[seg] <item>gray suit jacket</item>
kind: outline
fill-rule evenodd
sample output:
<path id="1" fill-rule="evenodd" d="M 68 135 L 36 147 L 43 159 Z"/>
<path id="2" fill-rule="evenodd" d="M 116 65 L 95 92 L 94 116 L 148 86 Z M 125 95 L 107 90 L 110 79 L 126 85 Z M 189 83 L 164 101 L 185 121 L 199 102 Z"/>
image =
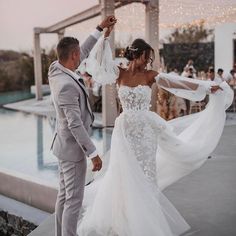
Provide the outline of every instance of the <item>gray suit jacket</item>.
<path id="1" fill-rule="evenodd" d="M 64 67 L 57 61 L 54 61 L 49 68 L 49 82 L 52 98 L 56 112 L 56 132 L 52 144 L 53 154 L 62 160 L 72 161 L 76 162 L 81 160 L 95 151 L 96 149 L 89 136 L 93 120 L 93 115 L 89 104 L 87 91 L 84 85 L 77 80 L 81 77 L 80 76 L 70 71 Z M 81 61 L 87 57 L 90 51 L 96 43 L 97 39 L 90 35 L 83 45 L 81 47 Z"/>

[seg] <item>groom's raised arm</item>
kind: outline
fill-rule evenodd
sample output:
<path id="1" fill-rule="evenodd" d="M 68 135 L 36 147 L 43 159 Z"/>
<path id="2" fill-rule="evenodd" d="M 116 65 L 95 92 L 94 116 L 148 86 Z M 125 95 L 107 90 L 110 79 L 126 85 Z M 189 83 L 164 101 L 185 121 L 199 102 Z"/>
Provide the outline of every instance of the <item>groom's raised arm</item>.
<path id="1" fill-rule="evenodd" d="M 87 58 L 94 45 L 95 45 L 97 41 L 102 34 L 102 29 L 100 32 L 97 28 L 93 33 L 89 35 L 89 36 L 81 46 L 80 49 L 80 58 L 81 62 L 86 58 Z"/>
<path id="2" fill-rule="evenodd" d="M 94 45 L 95 45 L 97 41 L 102 34 L 103 29 L 113 25 L 116 23 L 116 20 L 114 16 L 108 16 L 99 24 L 94 32 L 93 31 L 81 46 L 80 49 L 81 56 L 80 54 L 80 59 L 81 63 L 85 58 L 87 58 Z"/>

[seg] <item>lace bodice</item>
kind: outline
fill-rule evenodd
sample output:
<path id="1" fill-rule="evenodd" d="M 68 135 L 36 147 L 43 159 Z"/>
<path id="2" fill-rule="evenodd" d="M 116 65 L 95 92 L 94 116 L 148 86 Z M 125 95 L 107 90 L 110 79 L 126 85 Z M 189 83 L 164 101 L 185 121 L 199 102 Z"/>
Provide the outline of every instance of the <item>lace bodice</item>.
<path id="1" fill-rule="evenodd" d="M 147 179 L 156 184 L 156 173 L 155 156 L 157 145 L 157 135 L 158 133 L 155 125 L 150 122 L 150 110 L 149 112 L 151 97 L 151 88 L 146 85 L 139 85 L 135 87 L 129 87 L 123 85 L 119 87 L 118 93 L 122 106 L 124 113 L 121 115 L 124 119 L 124 132 L 128 142 L 135 155 L 136 158 Z M 145 112 L 140 116 L 140 111 Z"/>
<path id="2" fill-rule="evenodd" d="M 135 87 L 131 87 L 122 85 L 119 88 L 118 93 L 119 99 L 120 99 L 123 110 L 124 111 L 142 111 L 149 110 L 150 106 L 151 96 L 151 89 L 149 86 L 145 85 L 139 85 Z"/>

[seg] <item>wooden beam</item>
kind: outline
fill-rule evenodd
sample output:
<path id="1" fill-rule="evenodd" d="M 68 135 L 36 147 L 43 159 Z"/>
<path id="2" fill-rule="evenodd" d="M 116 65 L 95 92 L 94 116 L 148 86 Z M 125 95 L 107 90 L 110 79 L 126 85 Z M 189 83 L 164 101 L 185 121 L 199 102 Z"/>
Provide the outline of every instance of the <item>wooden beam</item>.
<path id="1" fill-rule="evenodd" d="M 45 28 L 40 28 L 42 34 L 43 33 L 56 33 L 61 30 L 72 25 L 80 23 L 93 18 L 97 16 L 101 15 L 101 5 L 99 4 L 86 10 L 70 17 L 55 24 Z M 145 3 L 147 1 L 140 0 L 130 1 L 124 0 L 122 1 L 116 1 L 115 5 L 115 9 L 116 9 L 129 4 L 135 2 Z"/>
<path id="2" fill-rule="evenodd" d="M 75 24 L 80 23 L 87 20 L 95 17 L 101 14 L 100 9 L 100 5 L 97 5 L 84 11 L 80 13 L 70 17 L 53 25 L 49 27 L 45 28 L 44 32 L 47 33 L 54 33 L 58 32 L 58 31 Z"/>

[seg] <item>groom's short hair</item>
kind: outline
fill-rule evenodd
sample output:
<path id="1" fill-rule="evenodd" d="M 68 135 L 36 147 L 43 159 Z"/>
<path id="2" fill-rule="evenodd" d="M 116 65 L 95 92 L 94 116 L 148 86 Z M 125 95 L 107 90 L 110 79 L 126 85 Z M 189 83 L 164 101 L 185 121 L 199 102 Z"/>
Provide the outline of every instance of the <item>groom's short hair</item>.
<path id="1" fill-rule="evenodd" d="M 60 61 L 64 61 L 68 59 L 71 52 L 75 50 L 76 50 L 79 45 L 79 40 L 73 37 L 63 37 L 59 42 L 57 46 L 57 56 Z"/>

